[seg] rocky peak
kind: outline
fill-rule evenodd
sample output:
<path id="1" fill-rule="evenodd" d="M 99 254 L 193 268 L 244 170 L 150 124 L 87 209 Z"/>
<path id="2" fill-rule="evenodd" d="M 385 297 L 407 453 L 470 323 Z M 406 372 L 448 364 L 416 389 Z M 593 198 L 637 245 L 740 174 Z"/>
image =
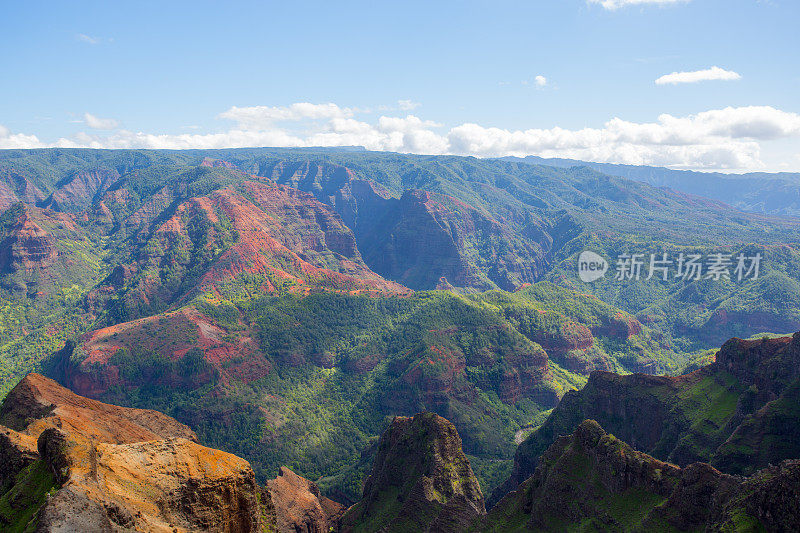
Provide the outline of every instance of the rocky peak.
<path id="1" fill-rule="evenodd" d="M 519 234 L 512 229 L 509 221 L 495 219 L 487 213 L 445 194 L 423 190 L 409 189 L 399 195 L 372 181 L 360 178 L 352 169 L 322 161 L 291 161 L 279 161 L 258 169 L 258 174 L 313 194 L 318 200 L 331 206 L 354 232 L 361 252 L 369 267 L 383 276 L 415 289 L 432 289 L 443 285 L 442 279 L 456 287 L 483 290 L 497 288 L 513 290 L 525 283 L 538 280 L 546 268 L 555 237 L 570 231 L 562 219 L 551 227 L 539 219 L 519 220 L 513 223 Z"/>
<path id="2" fill-rule="evenodd" d="M 767 338 L 756 340 L 745 340 L 734 338 L 725 343 L 716 355 L 716 366 L 734 375 L 743 383 L 749 386 L 753 385 L 760 391 L 768 393 L 773 399 L 779 395 L 786 386 L 800 376 L 800 331 L 789 337 Z"/>
<path id="3" fill-rule="evenodd" d="M 9 393 L 0 410 L 0 422 L 12 427 L 0 427 L 0 455 L 4 460 L 0 482 L 4 490 L 0 497 L 6 505 L 0 505 L 0 524 L 18 523 L 33 506 L 41 506 L 33 519 L 38 524 L 37 531 L 102 531 L 141 530 L 163 532 L 214 531 L 259 532 L 268 519 L 259 501 L 261 493 L 249 464 L 236 456 L 199 445 L 189 428 L 158 412 L 118 407 L 78 396 L 43 376 L 31 373 Z"/>
<path id="4" fill-rule="evenodd" d="M 42 532 L 85 531 L 141 531 L 180 533 L 205 531 L 239 533 L 271 531 L 314 533 L 327 533 L 337 526 L 344 507 L 322 496 L 316 485 L 285 468 L 263 488 L 258 486 L 249 463 L 231 454 L 199 445 L 191 429 L 156 411 L 124 408 L 81 397 L 38 374 L 29 374 L 9 394 L 0 409 L 0 422 L 10 427 L 0 426 L 0 528 L 26 527 Z"/>
<path id="5" fill-rule="evenodd" d="M 493 502 L 531 475 L 539 463 L 539 457 L 559 436 L 567 433 L 584 419 L 594 419 L 636 449 L 682 466 L 700 461 L 709 463 L 729 474 L 748 474 L 769 464 L 796 457 L 800 447 L 800 440 L 793 429 L 800 421 L 796 406 L 800 395 L 800 333 L 792 337 L 752 340 L 731 339 L 717 353 L 716 361 L 690 374 L 675 377 L 640 374 L 621 375 L 600 371 L 593 372 L 583 390 L 567 392 L 544 424 L 529 436 L 517 449 L 512 476 L 489 498 Z"/>
<path id="6" fill-rule="evenodd" d="M 546 451 L 541 462 L 542 468 L 537 470 L 533 477 L 543 482 L 553 469 L 555 464 L 566 453 L 587 456 L 598 472 L 600 482 L 605 489 L 614 492 L 621 492 L 634 487 L 644 488 L 655 493 L 666 495 L 670 493 L 673 487 L 673 478 L 679 473 L 679 467 L 655 459 L 641 452 L 636 451 L 626 444 L 607 432 L 594 420 L 586 420 L 578 426 L 570 437 L 562 437 Z"/>
<path id="7" fill-rule="evenodd" d="M 316 484 L 296 474 L 286 467 L 281 467 L 276 478 L 268 481 L 266 485 L 276 512 L 276 523 L 278 531 L 313 533 L 327 533 L 338 526 L 338 522 L 345 510 L 344 506 L 321 495 L 320 491 Z"/>
<path id="8" fill-rule="evenodd" d="M 609 531 L 789 531 L 786 525 L 798 523 L 800 504 L 800 461 L 787 461 L 759 472 L 749 478 L 726 475 L 706 463 L 696 463 L 680 468 L 637 451 L 605 431 L 594 420 L 585 420 L 570 435 L 559 438 L 545 452 L 533 475 L 504 497 L 490 512 L 478 530 L 523 530 L 562 531 L 577 527 L 588 530 Z"/>
<path id="9" fill-rule="evenodd" d="M 387 528 L 405 528 L 417 531 L 464 531 L 476 519 L 485 514 L 484 500 L 477 480 L 461 447 L 461 440 L 454 426 L 447 420 L 433 413 L 421 413 L 412 417 L 396 417 L 380 438 L 370 476 L 365 483 L 362 500 L 348 511 L 343 520 L 343 531 L 350 531 L 357 525 L 372 531 L 383 531 Z"/>
<path id="10" fill-rule="evenodd" d="M 175 437 L 181 437 L 196 441 L 196 436 L 190 428 L 157 411 L 119 407 L 76 395 L 49 378 L 33 373 L 25 377 L 8 395 L 0 408 L 0 423 L 16 431 L 35 437 L 48 428 L 57 428 L 76 438 L 117 444 Z"/>

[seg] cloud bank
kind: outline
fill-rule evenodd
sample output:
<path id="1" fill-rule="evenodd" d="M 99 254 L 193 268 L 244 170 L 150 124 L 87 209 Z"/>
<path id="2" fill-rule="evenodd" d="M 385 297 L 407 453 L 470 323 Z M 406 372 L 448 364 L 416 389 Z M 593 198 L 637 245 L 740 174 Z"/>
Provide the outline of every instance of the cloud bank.
<path id="1" fill-rule="evenodd" d="M 717 66 L 714 66 L 708 69 L 695 71 L 681 72 L 674 72 L 670 74 L 662 76 L 654 81 L 658 85 L 696 83 L 704 81 L 733 81 L 741 79 L 741 75 L 733 71 L 723 69 Z"/>
<path id="2" fill-rule="evenodd" d="M 367 112 L 339 106 L 333 103 L 317 104 L 303 102 L 285 106 L 233 107 L 219 114 L 219 118 L 234 123 L 230 130 L 214 133 L 159 134 L 115 129 L 111 131 L 81 132 L 70 138 L 62 138 L 52 143 L 44 143 L 34 135 L 12 132 L 0 125 L 0 148 L 32 148 L 51 147 L 204 149 L 266 146 L 275 147 L 362 146 L 369 150 L 429 154 L 449 154 L 485 157 L 538 155 L 544 157 L 560 157 L 603 162 L 701 169 L 757 169 L 765 167 L 761 159 L 762 143 L 771 141 L 800 138 L 800 115 L 767 106 L 728 107 L 680 117 L 662 113 L 654 122 L 633 122 L 614 117 L 601 126 L 574 130 L 559 127 L 513 130 L 468 123 L 449 128 L 413 114 L 362 118 Z M 111 126 L 111 119 L 100 119 L 86 114 L 86 126 Z"/>

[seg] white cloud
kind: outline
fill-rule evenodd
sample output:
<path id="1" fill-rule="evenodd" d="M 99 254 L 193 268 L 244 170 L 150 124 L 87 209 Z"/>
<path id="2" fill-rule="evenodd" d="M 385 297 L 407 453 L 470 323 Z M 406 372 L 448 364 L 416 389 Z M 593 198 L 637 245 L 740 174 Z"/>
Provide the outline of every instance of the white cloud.
<path id="1" fill-rule="evenodd" d="M 100 118 L 87 112 L 84 115 L 84 122 L 89 128 L 101 130 L 111 130 L 116 128 L 119 126 L 119 122 L 117 120 L 108 118 Z"/>
<path id="2" fill-rule="evenodd" d="M 99 44 L 100 43 L 100 39 L 84 34 L 80 33 L 76 35 L 76 39 L 81 42 L 93 45 Z"/>
<path id="3" fill-rule="evenodd" d="M 423 120 L 413 115 L 408 115 L 406 118 L 381 116 L 378 121 L 378 129 L 385 132 L 396 131 L 405 131 L 403 132 L 441 127 L 442 125 L 433 121 Z"/>
<path id="4" fill-rule="evenodd" d="M 607 10 L 615 10 L 624 7 L 638 5 L 666 5 L 690 2 L 692 0 L 588 0 L 590 3 L 599 4 Z"/>
<path id="5" fill-rule="evenodd" d="M 17 134 L 12 134 L 9 129 L 1 125 L 0 126 L 0 149 L 11 149 L 34 148 L 39 148 L 47 146 L 39 140 L 35 135 Z"/>
<path id="6" fill-rule="evenodd" d="M 545 76 L 539 75 L 537 75 L 534 79 L 535 82 L 537 86 L 542 87 L 546 86 L 548 82 L 548 80 Z"/>
<path id="7" fill-rule="evenodd" d="M 741 75 L 733 71 L 723 69 L 717 66 L 714 66 L 708 69 L 695 71 L 681 72 L 674 72 L 670 74 L 662 76 L 655 80 L 656 85 L 691 83 L 695 83 L 705 81 L 733 81 L 741 79 Z"/>
<path id="8" fill-rule="evenodd" d="M 348 108 L 342 108 L 333 103 L 317 104 L 303 102 L 281 107 L 258 106 L 246 107 L 234 106 L 219 115 L 219 118 L 228 119 L 237 122 L 240 128 L 257 130 L 269 128 L 278 122 L 300 121 L 306 119 L 316 120 L 325 119 L 345 118 L 353 115 L 353 110 Z"/>
<path id="9" fill-rule="evenodd" d="M 53 143 L 43 143 L 34 135 L 14 134 L 0 125 L 0 148 L 68 147 L 201 149 L 262 146 L 285 147 L 336 146 L 363 146 L 370 150 L 434 154 L 455 154 L 485 157 L 538 155 L 544 157 L 564 157 L 591 161 L 704 169 L 763 169 L 762 147 L 769 142 L 792 142 L 800 137 L 800 114 L 780 110 L 769 106 L 729 107 L 680 117 L 664 113 L 653 122 L 633 122 L 614 117 L 599 127 L 572 130 L 559 127 L 540 129 L 512 130 L 467 123 L 448 129 L 437 123 L 415 115 L 378 117 L 366 121 L 353 118 L 350 110 L 331 104 L 320 105 L 303 103 L 282 107 L 232 108 L 221 115 L 236 123 L 230 130 L 214 133 L 157 134 L 119 129 L 103 134 L 83 132 L 71 138 L 63 138 Z M 772 168 L 779 168 L 779 162 L 771 162 Z"/>
<path id="10" fill-rule="evenodd" d="M 466 124 L 452 129 L 448 136 L 451 152 L 483 156 L 536 154 L 545 157 L 564 157 L 603 162 L 690 167 L 695 168 L 757 168 L 763 166 L 760 157 L 760 142 L 781 138 L 800 137 L 800 115 L 768 107 L 728 108 L 708 111 L 685 117 L 677 117 L 667 114 L 661 115 L 656 123 L 635 123 L 616 118 L 609 121 L 601 128 L 587 128 L 580 130 L 568 130 L 560 128 L 513 131 L 496 128 L 487 128 L 474 124 Z"/>
<path id="11" fill-rule="evenodd" d="M 410 111 L 417 108 L 421 106 L 421 104 L 410 100 L 398 100 L 398 106 L 401 111 Z"/>

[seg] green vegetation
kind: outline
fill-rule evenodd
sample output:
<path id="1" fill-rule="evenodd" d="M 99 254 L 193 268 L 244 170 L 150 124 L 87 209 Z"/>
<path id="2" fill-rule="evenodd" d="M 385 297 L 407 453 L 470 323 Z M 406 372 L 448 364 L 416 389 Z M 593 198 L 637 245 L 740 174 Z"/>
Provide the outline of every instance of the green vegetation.
<path id="1" fill-rule="evenodd" d="M 554 282 L 572 287 L 577 291 L 594 294 L 603 301 L 634 314 L 653 329 L 662 333 L 678 350 L 695 352 L 719 345 L 731 337 L 746 338 L 761 332 L 783 333 L 800 329 L 800 244 L 796 243 L 777 246 L 745 244 L 682 246 L 666 241 L 633 236 L 619 237 L 611 240 L 583 235 L 560 252 L 559 260 L 547 277 Z M 622 254 L 641 253 L 649 261 L 650 254 L 666 253 L 673 261 L 680 253 L 706 256 L 720 252 L 735 257 L 742 253 L 747 257 L 762 255 L 759 279 L 686 280 L 673 278 L 665 281 L 657 277 L 647 281 L 648 264 L 644 266 L 642 279 L 622 281 L 614 280 L 615 259 Z M 611 268 L 604 279 L 588 284 L 578 280 L 576 268 L 578 254 L 585 249 L 593 250 L 609 259 Z"/>
<path id="2" fill-rule="evenodd" d="M 55 481 L 46 463 L 42 460 L 37 460 L 17 474 L 12 486 L 0 496 L 0 521 L 3 525 L 3 530 L 10 533 L 32 532 L 36 529 L 35 518 L 40 508 L 47 498 L 57 490 Z"/>
<path id="3" fill-rule="evenodd" d="M 448 195 L 455 212 L 464 204 L 506 225 L 510 233 L 495 243 L 489 232 L 472 235 L 463 252 L 478 269 L 478 278 L 504 279 L 485 258 L 495 254 L 506 258 L 503 242 L 510 239 L 536 248 L 541 231 L 559 232 L 551 253 L 549 280 L 592 294 L 625 311 L 645 318 L 668 351 L 693 352 L 711 348 L 733 335 L 749 336 L 759 330 L 792 331 L 800 327 L 798 280 L 800 276 L 800 253 L 790 243 L 797 240 L 797 225 L 781 219 L 758 218 L 582 168 L 559 169 L 516 162 L 360 152 L 248 149 L 212 151 L 56 150 L 8 150 L 0 154 L 0 164 L 14 171 L 48 195 L 63 190 L 84 171 L 104 171 L 109 178 L 98 186 L 86 182 L 86 193 L 94 202 L 81 217 L 82 205 L 57 205 L 76 221 L 74 227 L 63 218 L 35 215 L 36 222 L 54 236 L 61 258 L 47 270 L 47 278 L 25 279 L 20 273 L 0 272 L 0 325 L 0 394 L 53 350 L 55 344 L 86 330 L 97 317 L 101 326 L 152 314 L 186 302 L 199 276 L 237 237 L 224 217 L 212 224 L 201 214 L 185 221 L 190 231 L 176 242 L 163 242 L 156 230 L 183 201 L 248 179 L 250 174 L 268 176 L 311 193 L 328 203 L 342 185 L 341 165 L 350 168 L 359 179 L 371 180 L 397 199 L 407 190 L 426 190 Z M 765 252 L 763 279 L 746 283 L 660 282 L 582 284 L 575 279 L 574 257 L 586 247 L 613 257 L 622 252 L 739 250 Z M 688 361 L 659 360 L 659 351 L 646 343 L 641 346 L 599 343 L 593 359 L 623 362 L 617 369 L 678 373 Z M 252 297 L 262 290 L 265 278 L 244 273 L 217 288 L 233 300 Z M 112 295 L 92 290 L 118 265 L 128 265 L 141 260 L 139 267 L 121 278 L 106 278 L 116 289 Z M 353 221 L 355 232 L 362 243 L 381 221 Z M 245 174 L 227 168 L 197 166 L 207 157 L 228 162 Z M 18 215 L 20 205 L 3 213 L 3 228 Z M 109 221 L 96 214 L 100 199 L 111 214 Z M 58 323 L 58 334 L 40 332 L 42 326 Z M 291 290 L 282 279 L 269 279 L 278 290 Z M 323 170 L 306 176 L 297 170 L 306 166 Z M 521 250 L 507 257 L 528 257 Z M 334 206 L 349 221 L 347 213 Z"/>
<path id="4" fill-rule="evenodd" d="M 310 150 L 131 151 L 127 150 L 3 150 L 0 161 L 49 196 L 37 206 L 15 205 L 0 215 L 0 242 L 9 242 L 25 214 L 48 235 L 50 248 L 30 246 L 30 265 L 19 259 L 0 270 L 0 397 L 30 370 L 58 371 L 48 357 L 74 339 L 73 365 L 86 358 L 80 336 L 89 331 L 141 319 L 118 327 L 108 343 L 124 347 L 88 372 L 107 377 L 108 364 L 119 369 L 119 380 L 109 386 L 103 398 L 116 403 L 159 409 L 192 426 L 204 442 L 247 458 L 263 481 L 284 464 L 348 499 L 357 498 L 365 470 L 362 456 L 393 415 L 433 410 L 456 424 L 487 495 L 508 473 L 516 438 L 532 430 L 565 392 L 583 387 L 592 369 L 677 375 L 704 366 L 727 337 L 800 329 L 800 252 L 797 221 L 756 217 L 721 206 L 580 168 L 559 169 L 498 160 Z M 319 268 L 369 268 L 394 275 L 373 245 L 387 234 L 382 208 L 370 219 L 368 202 L 379 196 L 394 207 L 414 192 L 432 191 L 441 210 L 402 220 L 396 235 L 415 237 L 424 219 L 456 254 L 442 258 L 420 253 L 402 275 L 416 287 L 434 289 L 440 282 L 437 268 L 464 264 L 465 278 L 441 280 L 452 292 L 420 291 L 408 297 L 351 295 L 364 287 L 321 274 L 310 283 L 296 273 L 295 255 L 276 256 L 267 268 L 248 268 L 265 258 L 272 241 L 252 244 L 222 266 L 223 255 L 244 243 L 229 216 L 200 197 L 218 194 L 225 186 L 253 203 L 287 238 L 305 242 L 302 260 Z M 676 388 L 663 386 L 631 393 L 630 406 L 657 406 L 658 414 L 675 421 L 674 431 L 652 445 L 657 453 L 704 457 L 718 445 L 744 391 L 729 375 L 691 377 Z M 642 280 L 623 284 L 607 279 L 588 285 L 576 279 L 575 260 L 587 248 L 613 258 L 622 253 L 698 252 L 763 253 L 763 269 L 759 280 L 723 281 Z M 290 208 L 305 211 L 322 229 L 309 235 L 287 213 L 270 210 L 241 184 L 264 176 L 309 193 L 336 213 L 313 211 L 311 199 Z M 223 335 L 198 336 L 196 324 L 175 312 L 191 307 L 210 320 Z M 789 405 L 771 404 L 768 417 L 745 422 L 761 427 L 794 418 Z M 380 194 L 358 197 L 349 176 L 370 182 Z M 741 441 L 729 455 L 750 458 L 761 444 Z M 545 431 L 572 431 L 575 420 L 568 416 L 543 426 Z M 201 166 L 206 157 L 227 162 L 233 168 Z M 80 177 L 83 171 L 103 172 L 100 184 Z M 212 274 L 228 265 L 232 274 L 216 280 Z"/>
<path id="5" fill-rule="evenodd" d="M 571 436 L 558 439 L 542 456 L 541 465 L 534 476 L 528 479 L 491 510 L 485 521 L 475 530 L 500 532 L 533 530 L 540 531 L 644 531 L 649 529 L 644 526 L 652 511 L 667 501 L 667 496 L 678 484 L 678 477 L 673 470 L 666 474 L 661 470 L 663 464 L 636 452 L 625 443 L 605 432 L 592 420 L 581 424 Z"/>
<path id="6" fill-rule="evenodd" d="M 18 203 L 0 214 L 0 247 L 6 250 L 7 256 L 0 264 L 0 397 L 4 397 L 22 376 L 39 367 L 42 360 L 62 347 L 66 339 L 89 328 L 90 320 L 80 307 L 89 290 L 104 277 L 103 248 L 104 238 L 93 234 L 67 218 L 51 217 L 34 208 Z M 31 245 L 48 251 L 50 246 L 57 259 L 47 258 L 45 269 L 25 268 L 13 263 L 25 259 L 13 257 L 11 249 L 18 245 L 16 233 L 25 217 L 52 236 L 51 240 Z"/>
<path id="7" fill-rule="evenodd" d="M 737 430 L 715 453 L 712 463 L 721 468 L 746 474 L 752 474 L 762 465 L 779 463 L 783 458 L 800 456 L 800 401 L 800 379 L 787 388 L 779 398 L 769 402 L 761 409 L 746 416 Z M 750 400 L 757 395 L 758 389 L 755 385 L 746 390 L 746 400 Z"/>
<path id="8" fill-rule="evenodd" d="M 214 370 L 203 364 L 199 350 L 173 362 L 171 338 L 184 336 L 181 314 L 118 332 L 113 340 L 123 346 L 110 359 L 127 385 L 110 389 L 104 398 L 115 403 L 161 410 L 192 426 L 207 445 L 226 449 L 249 460 L 261 479 L 271 477 L 281 464 L 311 479 L 326 477 L 323 487 L 343 494 L 352 501 L 357 500 L 364 471 L 354 474 L 351 468 L 374 437 L 385 428 L 387 417 L 431 409 L 455 423 L 467 451 L 475 460 L 475 471 L 487 492 L 508 475 L 517 434 L 539 424 L 562 392 L 582 386 L 586 378 L 558 367 L 533 340 L 539 332 L 531 322 L 517 330 L 522 312 L 539 316 L 541 312 L 598 328 L 597 343 L 605 342 L 602 327 L 614 321 L 620 312 L 594 299 L 545 283 L 514 294 L 497 292 L 466 296 L 442 292 L 420 292 L 407 297 L 376 297 L 323 293 L 306 296 L 264 296 L 236 302 L 200 297 L 193 305 L 234 336 L 252 331 L 273 370 L 258 380 L 241 382 L 236 371 L 253 363 L 246 358 L 230 361 Z M 651 346 L 646 330 L 630 342 Z M 601 352 L 611 359 L 616 352 Z M 77 363 L 85 354 L 72 357 Z"/>

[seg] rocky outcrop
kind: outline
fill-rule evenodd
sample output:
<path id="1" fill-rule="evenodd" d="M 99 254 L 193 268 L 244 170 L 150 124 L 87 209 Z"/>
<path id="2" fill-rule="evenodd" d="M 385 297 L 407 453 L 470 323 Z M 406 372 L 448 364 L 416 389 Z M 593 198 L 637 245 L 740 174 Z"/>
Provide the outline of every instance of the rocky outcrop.
<path id="1" fill-rule="evenodd" d="M 196 441 L 195 433 L 188 427 L 157 411 L 125 408 L 104 403 L 77 395 L 48 378 L 37 374 L 29 374 L 8 394 L 0 410 L 0 424 L 26 435 L 36 438 L 46 429 L 57 428 L 68 434 L 88 440 L 118 444 L 161 439 L 171 437 L 180 437 Z"/>
<path id="2" fill-rule="evenodd" d="M 282 467 L 277 478 L 260 487 L 248 462 L 231 454 L 199 445 L 193 431 L 166 415 L 153 411 L 120 407 L 81 397 L 38 374 L 29 374 L 9 394 L 0 409 L 0 499 L 0 527 L 35 526 L 37 532 L 96 531 L 146 531 L 170 533 L 204 531 L 240 533 L 265 531 L 327 533 L 338 526 L 344 507 L 322 496 L 317 485 Z"/>
<path id="3" fill-rule="evenodd" d="M 608 502 L 614 498 L 633 492 L 644 501 L 653 502 L 666 499 L 673 491 L 680 478 L 680 469 L 636 451 L 603 430 L 595 421 L 588 420 L 581 423 L 570 436 L 561 437 L 543 454 L 540 464 L 530 478 L 502 499 L 487 517 L 488 529 L 502 525 L 531 530 L 556 531 L 559 525 L 588 523 L 598 530 L 626 531 L 620 520 L 635 521 L 637 513 L 646 513 L 647 509 L 630 509 L 631 516 L 624 516 Z M 511 515 L 522 523 L 505 523 Z"/>
<path id="4" fill-rule="evenodd" d="M 261 518 L 255 477 L 247 462 L 230 454 L 201 446 L 184 438 L 179 438 L 123 444 L 95 443 L 89 451 L 78 447 L 70 437 L 50 428 L 39 437 L 40 452 L 47 463 L 57 470 L 60 483 L 69 489 L 70 496 L 94 503 L 105 511 L 105 518 L 114 528 L 143 529 L 153 531 L 258 531 Z M 69 528 L 77 520 L 84 521 L 82 514 L 76 516 L 68 511 L 77 507 L 73 502 L 59 511 L 56 497 L 56 510 L 45 505 L 42 526 L 51 522 L 49 531 Z M 61 521 L 49 519 L 54 514 L 62 515 Z"/>
<path id="5" fill-rule="evenodd" d="M 4 493 L 13 485 L 15 478 L 18 473 L 32 464 L 38 459 L 37 447 L 35 438 L 29 435 L 17 432 L 7 427 L 0 426 L 0 494 Z"/>
<path id="6" fill-rule="evenodd" d="M 593 372 L 583 390 L 567 392 L 546 422 L 520 445 L 516 453 L 513 473 L 507 482 L 494 492 L 490 501 L 496 502 L 505 493 L 529 477 L 539 464 L 541 455 L 556 439 L 587 418 L 594 419 L 635 449 L 682 466 L 699 461 L 707 462 L 730 474 L 746 474 L 800 454 L 800 437 L 794 429 L 800 421 L 800 333 L 790 337 L 753 341 L 734 339 L 725 344 L 717 354 L 715 362 L 691 374 L 678 377 L 661 377 L 638 374 L 621 376 L 608 372 Z"/>
<path id="7" fill-rule="evenodd" d="M 758 390 L 758 397 L 753 399 L 758 406 L 778 397 L 786 387 L 800 377 L 800 331 L 792 337 L 782 337 L 771 339 L 750 340 L 732 339 L 725 343 L 716 355 L 715 368 L 731 373 L 741 382 Z"/>
<path id="8" fill-rule="evenodd" d="M 138 530 L 171 532 L 180 531 L 259 531 L 266 525 L 259 488 L 249 463 L 233 455 L 201 446 L 194 441 L 195 435 L 189 428 L 162 414 L 152 411 L 123 408 L 80 397 L 42 376 L 30 374 L 11 391 L 0 410 L 0 421 L 14 429 L 3 429 L 4 438 L 0 438 L 0 455 L 23 467 L 42 462 L 52 477 L 52 490 L 46 484 L 41 490 L 51 490 L 52 496 L 43 501 L 37 516 L 37 531 L 107 531 Z M 13 523 L 16 516 L 0 516 L 0 520 Z M 23 491 L 13 485 L 6 493 L 17 494 Z M 15 512 L 26 513 L 27 509 L 21 508 Z"/>
<path id="9" fill-rule="evenodd" d="M 407 530 L 437 532 L 460 532 L 466 530 L 476 519 L 485 514 L 485 506 L 479 485 L 461 448 L 461 441 L 455 428 L 450 422 L 432 413 L 420 413 L 412 418 L 396 417 L 380 439 L 370 475 L 365 483 L 362 500 L 348 510 L 342 521 L 342 531 L 352 531 L 356 526 L 361 530 L 378 531 Z"/>
<path id="10" fill-rule="evenodd" d="M 593 419 L 580 423 L 571 436 L 560 437 L 545 452 L 532 476 L 503 498 L 490 512 L 476 531 L 516 530 L 563 531 L 573 526 L 604 531 L 739 531 L 744 530 L 791 531 L 800 514 L 800 461 L 792 460 L 763 470 L 748 479 L 724 474 L 708 464 L 696 463 L 680 468 L 635 450 L 604 430 Z"/>
<path id="11" fill-rule="evenodd" d="M 509 479 L 494 491 L 490 499 L 490 503 L 496 503 L 502 495 L 511 490 L 532 475 L 539 463 L 541 454 L 562 435 L 568 435 L 583 419 L 592 418 L 614 427 L 614 432 L 636 449 L 650 451 L 659 442 L 667 420 L 670 405 L 665 399 L 677 394 L 679 379 L 638 374 L 624 376 L 598 371 L 591 374 L 588 382 L 581 391 L 570 391 L 566 393 L 544 424 L 520 444 L 515 454 L 513 471 Z M 653 389 L 660 394 L 652 394 Z"/>
<path id="12" fill-rule="evenodd" d="M 585 375 L 594 370 L 611 370 L 612 363 L 606 358 L 596 356 L 589 351 L 595 345 L 595 339 L 589 327 L 584 324 L 577 323 L 569 321 L 561 324 L 557 331 L 542 330 L 530 332 L 528 336 L 535 342 L 542 346 L 547 353 L 548 357 L 567 370 Z"/>
<path id="13" fill-rule="evenodd" d="M 477 389 L 495 390 L 503 403 L 513 404 L 523 398 L 530 398 L 544 405 L 555 405 L 559 398 L 547 385 L 552 378 L 547 354 L 537 344 L 523 343 L 510 328 L 494 324 L 483 327 L 456 327 L 430 332 L 428 338 L 421 341 L 418 349 L 410 352 L 405 357 L 392 362 L 391 371 L 400 375 L 404 384 L 420 391 L 422 403 L 450 419 L 453 415 L 447 411 L 456 399 L 470 403 L 470 398 L 479 394 Z M 453 339 L 466 332 L 475 335 L 491 335 L 499 339 L 495 349 L 466 353 L 454 345 Z M 466 367 L 492 369 L 484 375 L 468 377 Z M 400 411 L 408 411 L 396 404 Z M 409 395 L 405 393 L 402 398 L 409 399 Z"/>
<path id="14" fill-rule="evenodd" d="M 5 273 L 46 268 L 54 263 L 58 256 L 54 237 L 46 231 L 32 219 L 28 207 L 21 204 L 16 204 L 17 208 L 6 213 L 9 224 L 0 238 L 0 272 Z"/>
<path id="15" fill-rule="evenodd" d="M 757 472 L 738 488 L 735 499 L 725 507 L 718 520 L 721 524 L 720 530 L 740 522 L 742 509 L 750 516 L 759 521 L 767 531 L 786 532 L 793 531 L 800 522 L 800 460 L 787 460 Z"/>
<path id="16" fill-rule="evenodd" d="M 276 524 L 278 532 L 319 533 L 326 533 L 337 528 L 339 521 L 345 510 L 344 506 L 321 495 L 320 491 L 316 484 L 296 474 L 286 467 L 281 467 L 275 479 L 267 481 L 266 488 L 269 494 L 276 513 Z"/>

